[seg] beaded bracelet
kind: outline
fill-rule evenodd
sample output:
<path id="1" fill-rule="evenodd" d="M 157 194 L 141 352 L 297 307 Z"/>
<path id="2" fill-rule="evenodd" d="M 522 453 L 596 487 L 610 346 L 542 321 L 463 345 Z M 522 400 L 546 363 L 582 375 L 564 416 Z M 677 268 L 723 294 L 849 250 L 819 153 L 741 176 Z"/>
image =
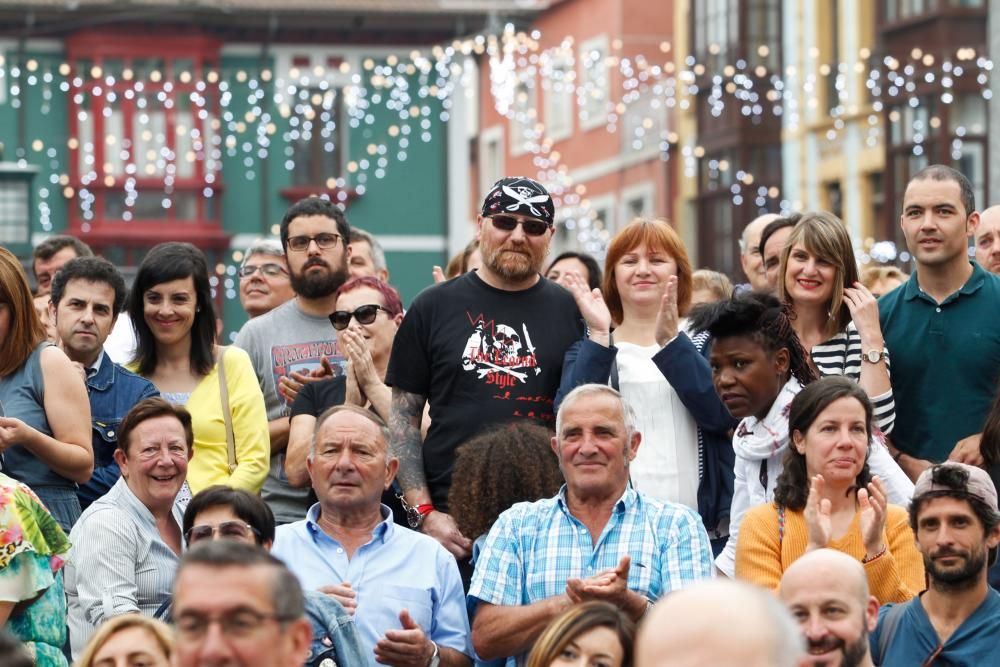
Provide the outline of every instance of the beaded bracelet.
<path id="1" fill-rule="evenodd" d="M 883 548 L 875 555 L 869 558 L 867 555 L 861 560 L 862 564 L 867 564 L 873 562 L 878 559 L 882 557 L 887 551 L 887 547 L 883 544 Z"/>

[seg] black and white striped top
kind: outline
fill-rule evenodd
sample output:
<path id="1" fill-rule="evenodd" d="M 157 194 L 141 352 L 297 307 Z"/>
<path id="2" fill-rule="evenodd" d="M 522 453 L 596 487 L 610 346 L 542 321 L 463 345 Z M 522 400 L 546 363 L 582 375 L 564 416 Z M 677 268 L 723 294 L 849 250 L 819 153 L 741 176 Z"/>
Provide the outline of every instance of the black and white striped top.
<path id="1" fill-rule="evenodd" d="M 852 322 L 846 329 L 825 342 L 814 346 L 811 352 L 812 361 L 822 377 L 839 375 L 849 377 L 856 382 L 860 381 L 862 362 L 862 348 L 860 336 Z M 891 387 L 886 393 L 870 397 L 873 404 L 875 421 L 883 433 L 888 434 L 893 428 L 895 417 L 895 406 Z M 889 360 L 886 356 L 887 371 L 889 368 Z"/>

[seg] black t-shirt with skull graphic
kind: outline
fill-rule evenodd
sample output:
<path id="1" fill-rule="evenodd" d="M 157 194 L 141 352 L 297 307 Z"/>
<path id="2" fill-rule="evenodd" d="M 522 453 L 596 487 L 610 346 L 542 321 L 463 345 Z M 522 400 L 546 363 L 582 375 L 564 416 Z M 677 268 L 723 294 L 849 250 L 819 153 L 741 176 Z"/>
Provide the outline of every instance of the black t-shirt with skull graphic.
<path id="1" fill-rule="evenodd" d="M 425 472 L 435 508 L 445 510 L 456 448 L 489 426 L 518 419 L 534 419 L 554 427 L 553 400 L 560 383 L 563 356 L 571 344 L 584 337 L 584 323 L 569 291 L 544 278 L 527 290 L 512 292 L 492 288 L 473 271 L 451 280 L 428 288 L 416 297 L 396 334 L 385 383 L 408 392 L 426 396 L 430 405 L 431 426 L 423 446 Z"/>

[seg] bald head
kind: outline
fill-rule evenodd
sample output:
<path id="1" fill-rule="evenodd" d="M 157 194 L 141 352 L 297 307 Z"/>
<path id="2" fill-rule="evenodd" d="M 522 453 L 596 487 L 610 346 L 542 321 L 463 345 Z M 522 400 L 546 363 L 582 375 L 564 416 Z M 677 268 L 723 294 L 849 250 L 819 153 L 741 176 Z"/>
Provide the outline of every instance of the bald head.
<path id="1" fill-rule="evenodd" d="M 780 217 L 779 214 L 769 213 L 758 217 L 749 223 L 744 229 L 740 239 L 741 265 L 753 289 L 757 290 L 766 288 L 766 278 L 764 272 L 762 249 L 760 245 L 761 233 L 768 223 Z"/>
<path id="2" fill-rule="evenodd" d="M 780 583 L 779 596 L 796 620 L 808 644 L 810 660 L 806 665 L 872 665 L 869 654 L 868 633 L 875 629 L 879 605 L 876 598 L 870 594 L 866 574 L 860 562 L 841 552 L 830 549 L 821 549 L 807 553 L 793 563 L 785 572 Z"/>
<path id="3" fill-rule="evenodd" d="M 770 593 L 746 584 L 728 580 L 715 580 L 697 584 L 669 595 L 655 605 L 641 625 L 636 645 L 636 667 L 795 667 L 804 654 L 801 640 L 794 621 Z"/>
<path id="4" fill-rule="evenodd" d="M 996 274 L 1000 274 L 1000 204 L 988 208 L 982 212 L 974 233 L 975 256 L 977 262 L 987 270 Z"/>

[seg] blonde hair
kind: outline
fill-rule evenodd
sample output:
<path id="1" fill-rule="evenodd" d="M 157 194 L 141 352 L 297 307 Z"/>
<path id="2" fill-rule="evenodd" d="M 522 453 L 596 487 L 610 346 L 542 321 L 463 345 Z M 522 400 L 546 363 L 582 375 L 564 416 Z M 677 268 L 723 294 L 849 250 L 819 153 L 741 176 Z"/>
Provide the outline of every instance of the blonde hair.
<path id="1" fill-rule="evenodd" d="M 843 301 L 843 288 L 853 286 L 859 279 L 859 273 L 850 236 L 843 222 L 833 214 L 825 211 L 805 212 L 794 227 L 781 253 L 777 285 L 777 292 L 780 299 L 794 308 L 786 289 L 785 281 L 788 259 L 794 245 L 800 244 L 810 253 L 830 263 L 835 268 L 834 288 L 828 308 L 829 316 L 826 333 L 829 337 L 845 329 L 852 319 L 848 307 Z"/>
<path id="2" fill-rule="evenodd" d="M 864 269 L 861 274 L 861 282 L 869 291 L 875 284 L 884 280 L 897 280 L 901 283 L 907 282 L 910 276 L 897 267 L 891 266 L 869 266 Z"/>
<path id="3" fill-rule="evenodd" d="M 95 656 L 107 641 L 117 633 L 130 628 L 137 627 L 144 629 L 152 636 L 157 646 L 168 660 L 172 657 L 174 646 L 174 638 L 172 629 L 161 621 L 135 613 L 130 613 L 111 618 L 100 626 L 92 636 L 78 660 L 74 663 L 74 667 L 92 667 Z"/>
<path id="4" fill-rule="evenodd" d="M 727 276 L 719 272 L 708 269 L 698 269 L 692 275 L 692 291 L 701 290 L 708 290 L 719 300 L 729 299 L 732 295 L 733 291 L 733 285 Z"/>

